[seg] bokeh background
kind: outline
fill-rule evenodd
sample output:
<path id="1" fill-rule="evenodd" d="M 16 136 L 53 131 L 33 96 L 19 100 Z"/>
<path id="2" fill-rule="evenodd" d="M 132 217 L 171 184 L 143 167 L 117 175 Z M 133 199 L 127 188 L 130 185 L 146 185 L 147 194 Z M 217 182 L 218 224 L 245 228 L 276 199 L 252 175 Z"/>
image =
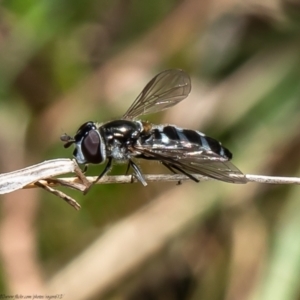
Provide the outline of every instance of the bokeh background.
<path id="1" fill-rule="evenodd" d="M 102 122 L 120 117 L 151 78 L 163 70 L 170 68 L 182 68 L 192 77 L 192 92 L 186 100 L 170 110 L 145 118 L 156 123 L 168 123 L 201 131 L 219 140 L 234 153 L 233 161 L 244 173 L 283 176 L 299 176 L 300 156 L 300 0 L 211 0 L 154 0 L 150 1 L 124 0 L 101 1 L 37 0 L 24 1 L 4 0 L 0 4 L 0 173 L 16 170 L 48 159 L 70 157 L 73 151 L 64 149 L 58 137 L 65 132 L 72 135 L 83 122 L 90 120 Z M 19 191 L 0 197 L 0 295 L 52 296 L 58 299 L 194 299 L 224 299 L 228 300 L 247 299 L 279 300 L 300 299 L 300 187 L 257 184 L 237 185 L 211 181 L 198 184 L 189 181 L 177 187 L 174 183 L 151 183 L 145 188 L 140 184 L 95 186 L 86 197 L 75 191 L 63 190 L 80 202 L 82 208 L 78 213 L 56 197 L 38 189 Z M 145 174 L 166 172 L 157 163 L 140 163 Z M 88 175 L 98 175 L 103 166 L 89 168 Z M 123 174 L 127 166 L 116 166 L 112 174 Z"/>

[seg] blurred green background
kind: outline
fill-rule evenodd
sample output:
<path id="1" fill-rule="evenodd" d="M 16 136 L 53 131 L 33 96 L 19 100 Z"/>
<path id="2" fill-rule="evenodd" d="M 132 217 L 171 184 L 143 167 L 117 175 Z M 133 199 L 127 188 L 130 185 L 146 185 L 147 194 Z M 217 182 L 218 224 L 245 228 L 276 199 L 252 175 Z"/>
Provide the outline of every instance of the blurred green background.
<path id="1" fill-rule="evenodd" d="M 163 70 L 170 68 L 182 68 L 192 77 L 192 92 L 186 100 L 164 113 L 145 117 L 153 123 L 168 123 L 201 131 L 219 140 L 234 153 L 233 163 L 245 173 L 280 176 L 299 176 L 300 156 L 300 0 L 240 1 L 159 0 L 147 1 L 128 0 L 98 1 L 41 0 L 21 1 L 8 0 L 0 3 L 0 158 L 1 174 L 49 159 L 71 157 L 72 150 L 64 148 L 58 137 L 66 132 L 72 136 L 82 123 L 89 120 L 104 122 L 121 116 L 152 77 Z M 52 296 L 58 299 L 244 299 L 300 299 L 300 187 L 259 184 L 234 185 L 212 181 L 198 184 L 187 182 L 177 187 L 174 183 L 151 183 L 145 188 L 141 184 L 123 185 L 97 185 L 85 196 L 75 191 L 63 189 L 83 206 L 78 213 L 60 200 L 42 190 L 24 190 L 2 196 L 0 211 L 0 294 Z M 156 163 L 141 162 L 144 173 L 167 172 Z M 88 175 L 98 175 L 104 166 L 89 167 Z M 123 174 L 127 166 L 114 167 L 112 174 Z"/>

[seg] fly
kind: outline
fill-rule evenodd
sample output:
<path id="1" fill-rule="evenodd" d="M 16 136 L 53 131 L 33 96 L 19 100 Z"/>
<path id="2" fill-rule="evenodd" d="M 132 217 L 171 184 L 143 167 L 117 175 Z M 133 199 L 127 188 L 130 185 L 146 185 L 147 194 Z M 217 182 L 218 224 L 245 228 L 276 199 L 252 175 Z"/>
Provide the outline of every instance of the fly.
<path id="1" fill-rule="evenodd" d="M 65 149 L 74 144 L 75 148 L 73 155 L 79 164 L 101 164 L 107 161 L 106 166 L 95 182 L 111 170 L 113 161 L 128 163 L 128 170 L 131 166 L 137 179 L 145 186 L 147 184 L 142 172 L 133 159 L 155 160 L 160 162 L 173 173 L 182 173 L 195 182 L 200 182 L 193 174 L 197 174 L 210 177 L 218 180 L 233 183 L 246 183 L 244 174 L 231 163 L 232 156 L 231 152 L 216 140 L 198 131 L 182 128 L 172 125 L 155 125 L 146 121 L 136 120 L 139 116 L 157 112 L 170 108 L 185 99 L 191 91 L 191 84 L 190 77 L 184 71 L 177 69 L 171 69 L 162 72 L 155 76 L 145 87 L 120 120 L 116 120 L 101 124 L 90 121 L 81 125 L 73 138 L 67 134 L 61 135 L 61 139 L 65 144 Z"/>

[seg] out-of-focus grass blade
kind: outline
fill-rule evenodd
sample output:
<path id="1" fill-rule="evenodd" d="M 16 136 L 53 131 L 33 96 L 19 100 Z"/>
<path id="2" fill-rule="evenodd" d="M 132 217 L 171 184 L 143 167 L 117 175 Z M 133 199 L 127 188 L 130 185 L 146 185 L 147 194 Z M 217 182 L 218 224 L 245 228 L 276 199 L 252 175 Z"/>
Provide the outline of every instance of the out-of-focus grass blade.
<path id="1" fill-rule="evenodd" d="M 270 258 L 267 264 L 266 269 L 260 282 L 252 299 L 277 300 L 287 300 L 298 299 L 299 291 L 300 265 L 300 220 L 299 216 L 300 206 L 300 190 L 296 187 L 292 191 L 287 204 L 283 212 L 274 236 L 274 241 L 272 246 Z"/>

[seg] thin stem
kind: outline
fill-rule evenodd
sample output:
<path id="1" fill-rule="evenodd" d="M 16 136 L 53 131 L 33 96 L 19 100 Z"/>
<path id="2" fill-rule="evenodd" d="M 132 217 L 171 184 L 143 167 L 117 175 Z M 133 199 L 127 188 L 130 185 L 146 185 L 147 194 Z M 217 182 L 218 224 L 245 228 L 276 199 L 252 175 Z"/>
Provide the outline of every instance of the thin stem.
<path id="1" fill-rule="evenodd" d="M 270 184 L 293 184 L 300 185 L 300 177 L 281 177 L 273 176 L 255 175 L 245 174 L 247 184 L 249 182 L 263 183 Z M 144 175 L 146 182 L 171 182 L 186 181 L 191 179 L 186 176 L 181 174 L 163 174 L 165 175 L 157 174 L 153 175 Z M 119 175 L 117 176 L 105 176 L 99 180 L 96 184 L 116 184 L 135 183 L 139 182 L 134 176 L 128 175 Z M 74 184 L 79 182 L 77 177 L 67 177 L 65 178 L 60 178 L 56 181 L 49 180 L 49 182 L 46 180 L 40 180 L 44 185 L 55 186 L 62 185 L 62 181 L 66 184 Z M 200 181 L 216 180 L 211 178 L 195 174 L 192 175 Z M 97 178 L 97 176 L 88 176 L 86 178 L 88 182 L 93 183 Z M 25 186 L 24 188 L 34 188 L 37 186 L 33 183 Z"/>
<path id="2" fill-rule="evenodd" d="M 70 205 L 77 210 L 80 210 L 81 207 L 79 203 L 75 200 L 69 196 L 62 192 L 54 189 L 49 186 L 48 186 L 43 183 L 39 181 L 35 183 L 36 187 L 38 187 L 42 188 L 51 193 L 62 199 L 68 203 Z"/>
<path id="3" fill-rule="evenodd" d="M 60 191 L 53 189 L 54 186 L 65 186 L 82 192 L 85 194 L 89 188 L 99 177 L 86 177 L 77 164 L 75 160 L 65 159 L 54 159 L 30 166 L 26 168 L 4 174 L 0 174 L 0 195 L 24 188 L 34 188 L 39 187 L 61 198 L 76 209 L 78 210 L 81 206 L 74 199 Z M 216 180 L 196 174 L 190 174 L 190 177 L 183 174 L 146 175 L 142 174 L 145 179 L 144 186 L 149 182 L 179 182 L 191 180 L 191 177 L 201 181 Z M 283 177 L 256 175 L 249 175 L 245 175 L 245 181 L 236 180 L 236 183 L 246 183 L 251 182 L 273 184 L 300 184 L 300 177 Z M 134 175 L 123 175 L 121 176 L 104 176 L 95 184 L 126 183 L 135 183 L 140 182 Z M 76 173 L 74 177 L 57 178 L 55 177 L 67 173 Z M 235 178 L 233 175 L 233 181 Z"/>

